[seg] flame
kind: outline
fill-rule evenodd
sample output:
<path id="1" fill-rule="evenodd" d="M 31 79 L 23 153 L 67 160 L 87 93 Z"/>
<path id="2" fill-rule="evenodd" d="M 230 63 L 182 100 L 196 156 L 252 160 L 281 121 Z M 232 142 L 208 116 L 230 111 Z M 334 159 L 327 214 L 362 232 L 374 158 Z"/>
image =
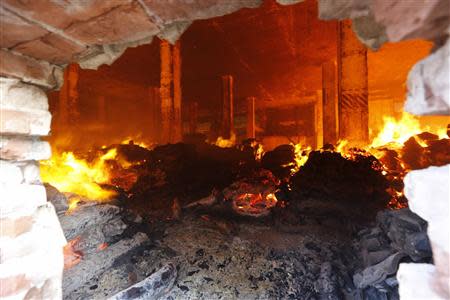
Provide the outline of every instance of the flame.
<path id="1" fill-rule="evenodd" d="M 309 146 L 305 147 L 303 146 L 299 143 L 296 144 L 292 144 L 290 145 L 294 146 L 295 157 L 295 164 L 291 170 L 292 173 L 296 173 L 300 168 L 300 167 L 304 165 L 308 159 L 309 155 L 309 152 L 313 149 Z"/>
<path id="2" fill-rule="evenodd" d="M 120 142 L 120 144 L 133 144 L 139 146 L 143 148 L 151 149 L 152 148 L 151 145 L 147 144 L 146 142 L 140 141 L 137 138 L 127 137 L 125 139 Z"/>
<path id="3" fill-rule="evenodd" d="M 232 147 L 235 145 L 236 141 L 236 135 L 233 133 L 231 133 L 230 139 L 226 139 L 220 136 L 219 136 L 214 144 L 222 148 L 227 148 Z"/>
<path id="4" fill-rule="evenodd" d="M 338 152 L 342 154 L 346 152 L 346 147 L 348 144 L 348 140 L 342 139 L 343 140 L 338 140 L 336 147 L 336 152 Z"/>
<path id="5" fill-rule="evenodd" d="M 52 158 L 46 161 L 42 161 L 40 165 L 42 180 L 52 185 L 62 192 L 71 192 L 88 198 L 93 200 L 102 201 L 107 200 L 114 196 L 115 192 L 103 189 L 99 184 L 109 183 L 110 178 L 110 174 L 105 161 L 113 159 L 117 156 L 117 151 L 113 148 L 90 164 L 84 159 L 77 158 L 73 152 L 54 153 Z M 75 200 L 71 205 L 72 209 L 77 205 Z"/>
<path id="6" fill-rule="evenodd" d="M 409 113 L 403 112 L 401 118 L 398 120 L 392 117 L 388 116 L 383 117 L 384 124 L 382 130 L 378 134 L 373 140 L 369 147 L 371 148 L 375 148 L 387 145 L 390 145 L 390 148 L 400 148 L 403 143 L 413 136 L 414 136 L 426 131 L 430 132 L 434 131 L 428 126 L 422 127 L 417 117 L 415 117 Z M 437 133 L 440 138 L 448 138 L 444 128 L 439 130 L 433 132 L 433 133 Z M 425 146 L 427 146 L 425 142 L 415 139 L 420 143 Z"/>

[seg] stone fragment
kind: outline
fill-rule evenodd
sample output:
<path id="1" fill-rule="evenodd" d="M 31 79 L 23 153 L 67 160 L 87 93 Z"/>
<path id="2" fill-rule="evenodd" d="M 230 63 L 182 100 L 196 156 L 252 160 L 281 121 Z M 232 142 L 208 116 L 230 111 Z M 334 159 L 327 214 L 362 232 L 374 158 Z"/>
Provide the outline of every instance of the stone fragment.
<path id="1" fill-rule="evenodd" d="M 57 215 L 61 215 L 65 213 L 69 207 L 67 199 L 65 195 L 57 190 L 57 189 L 49 184 L 44 184 L 46 190 L 47 200 L 47 201 L 51 202 L 54 207 L 57 214 Z"/>
<path id="2" fill-rule="evenodd" d="M 23 177 L 22 170 L 18 166 L 11 162 L 3 160 L 0 160 L 0 183 L 15 184 L 19 184 L 23 182 Z"/>
<path id="3" fill-rule="evenodd" d="M 175 22 L 164 26 L 164 27 L 158 35 L 158 38 L 169 41 L 173 46 L 176 42 L 192 23 L 191 21 L 182 21 L 180 22 Z"/>
<path id="4" fill-rule="evenodd" d="M 382 249 L 384 250 L 372 251 L 373 252 L 365 251 L 363 253 L 363 259 L 366 267 L 367 266 L 371 266 L 379 263 L 384 260 L 394 252 L 390 249 Z"/>
<path id="5" fill-rule="evenodd" d="M 0 193 L 2 198 L 0 202 L 0 217 L 3 218 L 7 217 L 16 218 L 22 216 L 27 216 L 33 214 L 38 207 L 46 204 L 46 199 L 45 188 L 41 185 L 15 184 L 10 184 L 0 183 Z"/>
<path id="6" fill-rule="evenodd" d="M 41 288 L 49 279 L 54 278 L 59 281 L 62 275 L 63 259 L 62 247 L 65 243 L 58 220 L 52 206 L 48 203 L 45 203 L 38 208 L 33 216 L 34 222 L 31 230 L 15 238 L 7 237 L 2 237 L 0 243 L 1 251 L 1 258 L 0 279 L 15 278 L 19 281 L 12 280 L 16 284 L 22 280 L 28 284 L 21 286 L 14 286 L 10 291 L 10 295 L 19 295 L 15 297 L 23 298 L 30 288 L 34 287 Z M 61 295 L 60 286 L 57 285 L 50 290 L 51 297 Z M 27 199 L 29 204 L 31 199 Z"/>
<path id="7" fill-rule="evenodd" d="M 373 0 L 372 8 L 376 21 L 385 26 L 388 37 L 390 41 L 395 42 L 403 40 L 417 38 L 422 39 L 435 40 L 440 38 L 448 33 L 448 29 L 450 25 L 450 2 L 447 0 L 435 0 L 423 1 L 416 5 L 402 1 Z"/>
<path id="8" fill-rule="evenodd" d="M 6 6 L 11 10 L 24 17 L 42 24 L 47 24 L 58 29 L 64 29 L 74 22 L 88 20 L 96 16 L 103 14 L 120 6 L 130 3 L 132 0 L 108 1 L 100 0 L 78 1 L 28 1 L 2 0 L 2 5 Z"/>
<path id="9" fill-rule="evenodd" d="M 194 4 L 184 0 L 174 0 L 169 2 L 165 2 L 149 0 L 143 0 L 149 11 L 153 14 L 155 18 L 160 19 L 162 23 L 166 24 L 181 21 L 190 21 L 200 19 L 208 19 L 214 17 L 226 15 L 243 8 L 254 8 L 259 6 L 263 2 L 260 0 L 244 0 L 224 1 L 220 0 L 200 1 Z"/>
<path id="10" fill-rule="evenodd" d="M 2 108 L 1 111 L 2 117 L 0 120 L 0 132 L 3 134 L 13 134 L 26 135 L 43 136 L 47 135 L 50 130 L 51 119 L 51 115 L 49 111 L 20 111 L 5 109 Z"/>
<path id="11" fill-rule="evenodd" d="M 361 272 L 354 275 L 353 280 L 356 287 L 361 288 L 365 288 L 380 283 L 385 280 L 388 276 L 396 273 L 397 271 L 398 265 L 401 259 L 407 255 L 400 253 L 395 253 L 380 263 L 376 265 L 369 267 L 365 269 Z"/>
<path id="12" fill-rule="evenodd" d="M 62 248 L 66 242 L 53 207 L 49 202 L 37 208 L 32 217 L 33 221 L 30 230 L 21 234 L 16 237 L 3 237 L 2 239 L 0 255 L 0 261 L 5 262 L 36 254 L 36 252 L 45 252 L 50 245 L 43 243 L 46 240 L 51 240 L 57 244 L 62 255 Z"/>
<path id="13" fill-rule="evenodd" d="M 72 41 L 54 33 L 51 33 L 41 38 L 22 43 L 13 48 L 13 50 L 33 58 L 47 61 L 54 64 L 63 65 L 67 64 L 75 60 L 77 55 L 86 50 L 86 46 L 77 44 Z"/>
<path id="14" fill-rule="evenodd" d="M 1 109 L 7 109 L 21 111 L 48 111 L 48 100 L 45 92 L 41 89 L 33 85 L 21 83 L 19 79 L 15 79 L 0 77 L 0 93 Z"/>
<path id="15" fill-rule="evenodd" d="M 49 143 L 42 141 L 37 138 L 11 137 L 9 136 L 0 136 L 0 159 L 9 160 L 23 161 L 34 160 L 41 160 L 48 159 L 51 155 L 51 151 Z"/>
<path id="16" fill-rule="evenodd" d="M 66 34 L 89 45 L 123 43 L 136 41 L 153 36 L 159 32 L 159 28 L 153 22 L 152 23 L 138 2 L 132 2 L 132 3 L 121 6 L 109 11 L 109 12 L 83 22 L 75 22 L 64 30 Z"/>
<path id="17" fill-rule="evenodd" d="M 423 264 L 401 263 L 397 275 L 399 283 L 399 292 L 401 300 L 415 300 L 419 299 L 434 300 L 442 300 L 449 298 L 442 296 L 435 292 L 432 281 L 435 268 L 432 264 Z"/>
<path id="18" fill-rule="evenodd" d="M 405 186 L 405 196 L 407 197 L 411 210 L 418 214 L 429 222 L 427 230 L 433 252 L 433 260 L 436 267 L 436 271 L 433 277 L 435 290 L 443 297 L 450 297 L 450 287 L 448 283 L 450 282 L 450 239 L 447 228 L 450 228 L 450 193 L 449 189 L 450 175 L 450 165 L 439 167 L 430 167 L 426 169 L 413 171 L 407 174 L 404 180 Z"/>
<path id="19" fill-rule="evenodd" d="M 425 220 L 424 220 L 407 208 L 393 211 L 388 210 L 378 213 L 377 218 L 378 225 L 385 231 L 385 233 L 389 238 L 391 242 L 391 246 L 395 249 L 406 254 L 415 261 L 425 258 L 431 257 L 431 247 L 426 232 L 427 224 Z"/>
<path id="20" fill-rule="evenodd" d="M 0 25 L 2 29 L 2 36 L 0 43 L 1 48 L 10 48 L 21 42 L 33 40 L 38 38 L 48 33 L 48 31 L 25 20 L 19 17 L 11 12 L 7 10 L 2 6 L 0 6 Z M 5 27 L 8 30 L 3 30 Z"/>
<path id="21" fill-rule="evenodd" d="M 25 82 L 27 82 L 47 88 L 52 89 L 58 88 L 62 85 L 63 79 L 63 71 L 61 67 L 54 65 L 25 56 L 1 49 L 0 50 L 0 61 L 2 62 L 0 65 L 0 76 L 12 78 L 18 78 Z"/>
<path id="22" fill-rule="evenodd" d="M 24 182 L 30 184 L 37 184 L 41 183 L 40 170 L 39 163 L 35 161 L 34 161 L 27 163 L 23 166 L 21 166 L 24 178 Z"/>
<path id="23" fill-rule="evenodd" d="M 450 109 L 450 39 L 448 39 L 445 44 L 429 56 L 419 62 L 413 67 L 409 73 L 407 82 L 408 90 L 407 98 L 405 103 L 404 110 L 415 115 L 450 115 Z"/>
<path id="24" fill-rule="evenodd" d="M 359 1 L 349 0 L 342 0 L 338 1 L 330 0 L 319 0 L 318 3 L 319 15 L 319 19 L 326 20 L 331 20 L 335 19 L 339 20 L 350 19 L 366 16 L 368 16 L 370 12 L 370 0 L 363 0 Z"/>
<path id="25" fill-rule="evenodd" d="M 177 268 L 171 263 L 169 263 L 142 281 L 109 298 L 109 300 L 113 300 L 142 299 L 157 299 L 161 297 L 165 294 L 170 291 L 174 284 L 177 277 Z"/>
<path id="26" fill-rule="evenodd" d="M 380 49 L 381 45 L 388 41 L 384 26 L 376 22 L 374 18 L 372 12 L 368 15 L 354 18 L 352 22 L 352 28 L 359 40 L 368 47 L 375 50 Z"/>
<path id="27" fill-rule="evenodd" d="M 22 234 L 31 230 L 34 221 L 32 216 L 21 216 L 23 217 L 14 218 L 10 218 L 6 217 L 0 219 L 1 225 L 0 238 L 8 237 L 9 238 L 14 238 Z"/>
<path id="28" fill-rule="evenodd" d="M 276 2 L 282 5 L 290 5 L 299 3 L 305 1 L 303 0 L 276 0 Z"/>

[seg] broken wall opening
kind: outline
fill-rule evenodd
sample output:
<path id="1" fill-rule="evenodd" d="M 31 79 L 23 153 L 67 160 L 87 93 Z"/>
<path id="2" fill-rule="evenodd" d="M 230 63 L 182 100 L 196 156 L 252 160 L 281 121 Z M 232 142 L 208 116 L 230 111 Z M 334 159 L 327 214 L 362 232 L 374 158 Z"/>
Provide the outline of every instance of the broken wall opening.
<path id="1" fill-rule="evenodd" d="M 104 102 L 100 96 L 98 107 L 100 107 L 100 108 L 104 106 L 103 104 Z M 67 90 L 68 98 L 72 95 L 73 97 L 74 93 L 69 89 Z M 324 276 L 329 273 L 327 270 L 330 269 L 326 266 L 325 265 L 323 272 L 325 274 Z M 101 113 L 99 116 L 100 119 L 106 119 L 106 114 Z M 176 201 L 173 201 L 174 212 L 175 210 L 176 212 L 177 208 Z M 32 156 L 32 158 L 37 159 L 44 157 L 42 156 L 43 157 L 38 156 Z M 317 115 L 316 115 L 314 119 L 315 122 L 320 119 Z M 189 127 L 191 128 L 195 128 L 198 126 L 193 125 Z M 316 125 L 315 128 L 316 128 L 316 132 L 314 133 L 317 133 L 317 128 L 321 127 Z M 195 111 L 195 105 L 192 105 L 193 108 L 192 111 Z M 319 145 L 320 145 L 320 141 L 314 141 Z M 29 78 L 24 78 L 25 81 L 29 80 Z M 317 109 L 314 109 L 314 112 L 317 113 Z M 4 51 L 2 49 L 2 55 L 4 55 Z M 3 68 L 2 66 L 2 74 L 4 74 Z M 184 287 L 183 288 L 179 288 L 183 290 L 186 288 Z M 302 91 L 299 93 L 301 94 L 304 92 Z M 54 84 L 50 84 L 51 87 Z M 37 292 L 35 291 L 33 290 L 33 292 Z M 10 55 L 11 53 L 7 54 Z M 193 123 L 193 121 L 190 122 Z M 49 86 L 48 84 L 47 87 Z M 316 95 L 317 97 L 317 92 Z"/>

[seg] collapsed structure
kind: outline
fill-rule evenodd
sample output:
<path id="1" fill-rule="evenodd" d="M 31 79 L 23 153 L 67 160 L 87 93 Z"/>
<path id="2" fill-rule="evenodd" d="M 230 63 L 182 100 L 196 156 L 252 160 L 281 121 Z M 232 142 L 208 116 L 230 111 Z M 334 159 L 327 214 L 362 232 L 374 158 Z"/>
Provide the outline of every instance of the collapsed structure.
<path id="1" fill-rule="evenodd" d="M 434 42 L 413 41 L 416 50 L 431 54 L 415 64 L 409 74 L 405 110 L 417 115 L 446 115 L 450 115 L 449 84 L 449 1 L 434 1 L 412 8 L 397 1 L 336 1 L 277 1 L 288 6 L 256 0 L 192 2 L 117 1 L 58 4 L 50 1 L 28 3 L 6 0 L 0 4 L 2 32 L 0 73 L 1 95 L 1 295 L 7 299 L 111 297 L 125 299 L 132 296 L 126 288 L 138 284 L 143 297 L 242 298 L 376 297 L 397 297 L 397 278 L 402 299 L 415 298 L 414 291 L 420 290 L 422 298 L 444 298 L 449 296 L 449 247 L 448 234 L 449 196 L 448 135 L 444 126 L 430 134 L 419 125 L 405 134 L 401 129 L 404 120 L 387 119 L 375 132 L 369 132 L 382 117 L 388 102 L 393 108 L 404 98 L 403 88 L 384 87 L 388 91 L 399 90 L 399 101 L 382 101 L 375 107 L 377 89 L 370 89 L 374 76 L 390 73 L 377 70 L 370 74 L 370 62 L 387 60 L 382 48 L 378 54 L 369 51 L 386 43 L 416 38 Z M 105 68 L 93 73 L 84 70 L 115 62 L 130 47 L 151 44 L 138 49 L 151 54 L 158 68 L 147 87 L 116 77 Z M 266 63 L 238 49 L 246 29 L 234 29 L 235 35 L 226 35 L 242 19 L 256 28 L 267 28 L 256 19 L 272 22 L 284 41 L 257 47 Z M 119 106 L 112 108 L 112 97 L 101 93 L 107 91 L 129 101 L 144 94 L 146 126 L 137 121 L 123 137 L 117 115 L 131 124 L 141 112 Z M 214 38 L 225 40 L 221 63 L 207 58 L 207 49 L 193 57 L 189 52 L 202 47 L 202 36 Z M 229 70 L 238 64 L 235 74 L 216 72 L 218 85 L 194 77 L 203 70 L 191 66 L 205 60 L 205 70 L 229 64 Z M 145 144 L 128 134 L 143 126 L 150 129 L 139 137 Z M 198 85 L 206 93 L 217 93 L 216 102 L 198 92 Z M 106 87 L 96 87 L 100 73 L 108 79 Z M 279 53 L 285 60 L 271 61 L 266 53 Z M 337 229 L 332 239 L 326 233 L 327 227 Z M 386 132 L 397 133 L 397 123 L 399 136 L 384 139 Z M 387 208 L 408 207 L 412 210 L 383 211 Z M 50 186 L 44 187 L 42 181 L 55 185 L 65 196 Z M 53 114 L 50 143 L 41 139 L 49 134 Z M 295 37 L 305 37 L 301 49 Z M 61 289 L 64 258 L 67 267 Z M 272 70 L 284 63 L 282 73 Z M 308 59 L 314 62 L 302 69 Z M 222 18 L 191 22 L 226 15 Z M 395 147 L 385 142 L 400 142 Z M 239 271 L 244 264 L 249 272 Z M 298 65 L 289 67 L 298 58 Z"/>

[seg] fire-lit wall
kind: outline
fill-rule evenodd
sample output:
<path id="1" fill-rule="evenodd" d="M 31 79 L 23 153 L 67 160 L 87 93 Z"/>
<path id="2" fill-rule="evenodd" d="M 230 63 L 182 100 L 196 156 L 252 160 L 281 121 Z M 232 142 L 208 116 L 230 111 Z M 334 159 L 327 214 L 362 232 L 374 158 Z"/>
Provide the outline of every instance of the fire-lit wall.
<path id="1" fill-rule="evenodd" d="M 279 142 L 300 141 L 314 145 L 316 121 L 314 104 L 317 99 L 317 92 L 322 90 L 322 65 L 337 62 L 338 23 L 334 21 L 322 21 L 317 18 L 317 2 L 310 0 L 295 5 L 283 6 L 271 1 L 265 1 L 261 7 L 256 9 L 244 9 L 230 15 L 207 20 L 196 21 L 182 36 L 180 42 L 182 62 L 181 76 L 182 94 L 182 117 L 186 131 L 191 120 L 189 107 L 197 103 L 196 130 L 213 141 L 220 134 L 221 96 L 221 75 L 232 75 L 234 84 L 234 127 L 239 139 L 246 136 L 247 97 L 255 97 L 256 125 L 257 138 Z M 151 91 L 160 87 L 160 40 L 155 38 L 151 44 L 129 49 L 111 66 L 103 66 L 96 70 L 79 70 L 77 111 L 79 117 L 70 124 L 62 124 L 58 119 L 60 98 L 58 93 L 50 94 L 50 103 L 54 118 L 52 130 L 52 145 L 56 140 L 71 145 L 90 146 L 91 143 L 102 144 L 117 142 L 129 137 L 157 143 L 160 132 L 160 124 L 154 120 L 156 106 Z M 382 126 L 384 116 L 398 116 L 401 112 L 406 91 L 405 84 L 408 72 L 413 65 L 428 54 L 432 43 L 416 40 L 392 44 L 387 44 L 377 51 L 369 50 L 367 54 L 369 101 L 369 133 L 371 138 Z M 449 122 L 448 117 L 434 119 L 442 126 Z"/>

